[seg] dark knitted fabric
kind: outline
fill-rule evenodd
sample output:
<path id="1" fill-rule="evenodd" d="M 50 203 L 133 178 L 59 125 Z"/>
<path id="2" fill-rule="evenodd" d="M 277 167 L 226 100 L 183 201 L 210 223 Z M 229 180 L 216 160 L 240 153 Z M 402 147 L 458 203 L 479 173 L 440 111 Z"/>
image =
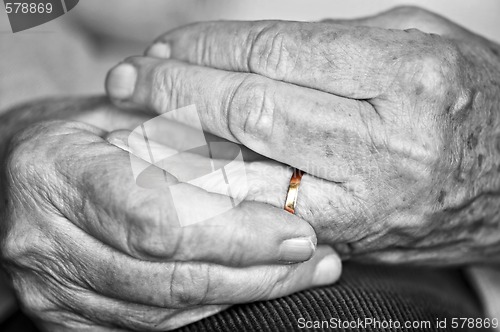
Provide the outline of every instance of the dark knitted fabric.
<path id="1" fill-rule="evenodd" d="M 300 318 L 306 321 L 330 321 L 333 317 L 346 321 L 354 321 L 358 319 L 371 318 L 381 321 L 429 321 L 433 324 L 431 329 L 386 329 L 367 326 L 364 330 L 387 331 L 462 331 L 467 329 L 451 329 L 451 319 L 463 317 L 470 318 L 481 316 L 481 309 L 477 298 L 458 269 L 430 269 L 411 267 L 397 267 L 345 264 L 342 279 L 335 285 L 313 289 L 275 300 L 234 306 L 223 312 L 177 330 L 182 332 L 207 331 L 298 331 Z M 36 330 L 25 316 L 19 313 L 0 327 L 0 331 L 5 332 L 23 331 L 28 332 Z M 436 319 L 447 320 L 447 329 L 438 329 L 435 325 Z M 333 329 L 329 330 L 356 331 L 357 329 Z"/>
<path id="2" fill-rule="evenodd" d="M 451 329 L 451 318 L 466 318 L 481 317 L 481 310 L 478 300 L 458 269 L 441 270 L 410 267 L 375 266 L 352 264 L 345 264 L 342 279 L 335 285 L 313 289 L 275 300 L 234 306 L 226 311 L 187 326 L 178 330 L 184 332 L 193 331 L 299 331 L 299 318 L 309 321 L 328 321 L 332 318 L 338 318 L 347 321 L 353 321 L 358 319 L 371 318 L 381 321 L 397 320 L 403 324 L 406 321 L 430 321 L 433 327 L 424 331 L 461 331 L 466 329 Z M 389 331 L 420 331 L 425 329 L 385 329 L 366 325 L 364 330 Z M 436 319 L 447 320 L 447 329 L 440 329 L 435 326 Z M 325 324 L 323 330 L 355 331 L 358 329 L 335 329 Z M 478 329 L 468 329 L 474 331 Z"/>

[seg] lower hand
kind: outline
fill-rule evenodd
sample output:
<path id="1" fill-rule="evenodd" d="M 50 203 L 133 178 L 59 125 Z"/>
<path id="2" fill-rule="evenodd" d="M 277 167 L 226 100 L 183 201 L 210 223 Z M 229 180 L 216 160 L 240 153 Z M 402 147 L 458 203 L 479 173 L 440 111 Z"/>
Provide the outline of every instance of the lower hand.
<path id="1" fill-rule="evenodd" d="M 54 121 L 35 123 L 19 131 L 10 142 L 5 153 L 5 166 L 1 169 L 2 187 L 2 220 L 0 238 L 2 261 L 11 277 L 22 307 L 46 329 L 52 331 L 85 330 L 94 331 L 139 330 L 164 330 L 182 326 L 222 310 L 232 304 L 280 297 L 310 287 L 334 282 L 340 275 L 340 261 L 331 248 L 315 248 L 316 239 L 312 228 L 304 221 L 279 209 L 255 202 L 248 202 L 203 223 L 182 227 L 177 224 L 167 188 L 144 189 L 136 186 L 131 172 L 128 153 L 109 143 L 114 134 L 80 122 Z M 192 187 L 192 196 L 195 201 L 216 202 L 220 196 Z"/>

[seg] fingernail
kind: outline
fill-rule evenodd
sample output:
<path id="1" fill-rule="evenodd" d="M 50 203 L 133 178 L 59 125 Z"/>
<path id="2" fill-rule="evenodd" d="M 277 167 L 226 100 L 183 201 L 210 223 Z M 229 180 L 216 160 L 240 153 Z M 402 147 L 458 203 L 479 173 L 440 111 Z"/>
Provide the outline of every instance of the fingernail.
<path id="1" fill-rule="evenodd" d="M 280 247 L 279 256 L 280 261 L 287 262 L 302 262 L 307 260 L 311 258 L 315 250 L 315 246 L 313 242 L 311 237 L 304 237 L 302 238 L 298 238 L 290 239 L 283 241 Z"/>
<path id="2" fill-rule="evenodd" d="M 137 72 L 134 66 L 128 63 L 120 64 L 111 70 L 107 78 L 106 83 L 106 88 L 108 93 L 111 98 L 119 99 L 120 100 L 129 98 L 133 95 L 137 78 Z"/>
<path id="3" fill-rule="evenodd" d="M 164 59 L 168 59 L 169 58 L 171 54 L 171 50 L 170 45 L 167 44 L 162 42 L 159 42 L 154 44 L 147 49 L 146 54 L 148 56 Z"/>
<path id="4" fill-rule="evenodd" d="M 315 286 L 324 285 L 330 284 L 334 282 L 339 278 L 340 274 L 341 265 L 339 257 L 336 255 L 328 255 L 323 258 L 318 264 L 315 269 L 313 279 L 313 283 Z"/>

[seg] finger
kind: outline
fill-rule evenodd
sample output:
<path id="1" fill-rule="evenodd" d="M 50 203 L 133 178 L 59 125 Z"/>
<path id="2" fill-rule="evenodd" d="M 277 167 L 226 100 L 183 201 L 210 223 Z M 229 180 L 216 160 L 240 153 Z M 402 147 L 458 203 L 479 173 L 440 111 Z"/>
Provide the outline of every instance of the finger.
<path id="1" fill-rule="evenodd" d="M 104 332 L 113 331 L 162 331 L 171 330 L 189 324 L 227 309 L 231 305 L 206 305 L 189 308 L 174 309 L 128 301 L 121 298 L 113 297 L 114 293 L 108 296 L 96 292 L 96 289 L 85 288 L 75 283 L 72 287 L 61 287 L 60 285 L 48 283 L 43 287 L 32 287 L 23 290 L 22 297 L 28 299 L 25 303 L 31 304 L 37 299 L 42 299 L 36 302 L 40 303 L 51 301 L 50 306 L 56 306 L 57 309 L 47 310 L 47 305 L 44 313 L 39 313 L 38 308 L 24 308 L 29 311 L 34 310 L 37 314 L 45 330 L 52 331 L 66 331 L 70 330 L 87 331 L 100 331 Z M 25 282 L 29 281 L 33 284 L 39 284 L 39 276 L 23 270 Z"/>
<path id="2" fill-rule="evenodd" d="M 103 242 L 134 257 L 156 261 L 191 260 L 204 261 L 236 266 L 245 266 L 257 264 L 298 262 L 309 259 L 314 252 L 316 240 L 314 231 L 308 223 L 280 209 L 257 203 L 233 204 L 228 196 L 210 193 L 191 184 L 180 183 L 168 173 L 160 172 L 162 182 L 167 176 L 167 184 L 153 188 L 144 188 L 137 185 L 132 174 L 129 155 L 125 150 L 119 149 L 98 137 L 82 133 L 73 137 L 74 143 L 67 136 L 59 137 L 59 141 L 54 141 L 54 146 L 60 147 L 63 158 L 54 161 L 58 166 L 61 184 L 59 192 L 50 194 L 57 197 L 56 204 L 64 197 L 64 204 L 57 204 L 57 208 L 69 219 L 83 229 Z M 76 142 L 79 148 L 74 149 Z M 218 180 L 224 182 L 222 177 Z"/>
<path id="3" fill-rule="evenodd" d="M 232 71 L 256 73 L 270 78 L 324 91 L 349 98 L 370 99 L 382 95 L 393 82 L 400 68 L 400 59 L 414 53 L 421 41 L 425 41 L 426 35 L 394 30 L 376 29 L 364 27 L 352 27 L 342 24 L 271 21 L 239 22 L 222 21 L 220 22 L 203 22 L 189 25 L 172 31 L 158 38 L 157 45 L 150 46 L 148 56 L 166 56 L 194 64 Z M 169 52 L 158 52 L 163 48 L 167 48 Z"/>
<path id="4" fill-rule="evenodd" d="M 356 167 L 361 166 L 360 161 L 365 160 L 369 163 L 375 165 L 375 160 L 367 160 L 366 156 L 370 156 L 373 145 L 380 149 L 379 158 L 387 158 L 383 151 L 387 141 L 380 116 L 369 103 L 340 97 L 314 90 L 303 88 L 251 74 L 231 73 L 213 69 L 189 65 L 181 62 L 147 58 L 130 58 L 128 62 L 117 67 L 109 74 L 107 84 L 108 94 L 114 95 L 114 80 L 129 81 L 132 93 L 127 99 L 131 103 L 154 110 L 161 114 L 188 105 L 200 105 L 197 113 L 204 130 L 234 142 L 240 143 L 265 156 L 303 170 L 316 176 L 338 182 L 343 182 L 360 173 Z M 121 67 L 135 68 L 136 72 L 132 77 L 123 77 Z M 334 171 L 325 165 L 336 167 Z"/>
<path id="5" fill-rule="evenodd" d="M 124 301 L 163 308 L 176 309 L 192 308 L 203 305 L 232 304 L 266 300 L 284 296 L 304 289 L 333 283 L 339 278 L 341 271 L 341 261 L 331 247 L 320 247 L 308 262 L 290 265 L 263 265 L 241 268 L 236 268 L 197 262 L 148 262 L 131 258 L 103 245 L 83 232 L 63 226 L 56 225 L 61 227 L 59 231 L 53 230 L 52 234 L 62 246 L 57 246 L 53 257 L 41 258 L 45 265 L 49 267 L 53 265 L 49 260 L 65 258 L 68 262 L 66 271 L 61 271 L 59 277 L 64 278 L 104 296 Z M 65 248 L 66 252 L 59 252 L 60 248 Z"/>

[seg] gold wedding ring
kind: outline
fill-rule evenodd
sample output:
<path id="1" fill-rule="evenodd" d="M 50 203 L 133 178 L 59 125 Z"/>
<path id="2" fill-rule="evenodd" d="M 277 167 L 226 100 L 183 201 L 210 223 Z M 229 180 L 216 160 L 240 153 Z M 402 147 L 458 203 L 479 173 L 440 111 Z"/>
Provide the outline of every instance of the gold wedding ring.
<path id="1" fill-rule="evenodd" d="M 291 177 L 287 194 L 284 209 L 288 212 L 292 214 L 295 214 L 296 201 L 297 201 L 298 193 L 299 188 L 302 177 L 304 173 L 303 171 L 296 169 L 294 169 L 294 170 Z"/>

